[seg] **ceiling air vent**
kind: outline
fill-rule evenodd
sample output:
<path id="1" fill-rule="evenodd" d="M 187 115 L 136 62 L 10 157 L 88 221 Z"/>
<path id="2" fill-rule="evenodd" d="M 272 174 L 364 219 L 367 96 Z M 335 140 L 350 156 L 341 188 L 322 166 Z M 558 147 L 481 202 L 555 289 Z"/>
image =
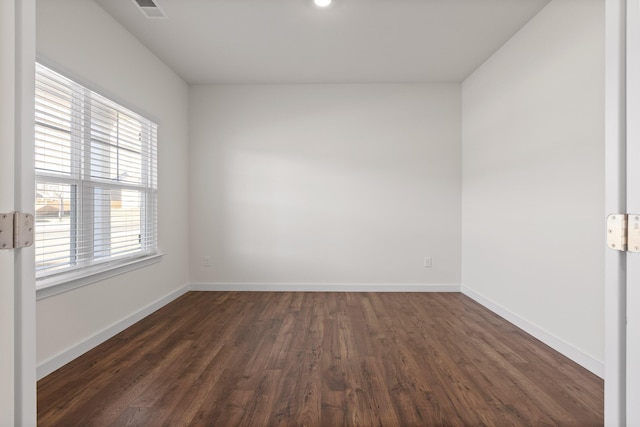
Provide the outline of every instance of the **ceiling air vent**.
<path id="1" fill-rule="evenodd" d="M 146 18 L 153 19 L 165 19 L 168 17 L 161 8 L 157 2 L 157 0 L 133 0 L 134 3 L 143 14 Z"/>

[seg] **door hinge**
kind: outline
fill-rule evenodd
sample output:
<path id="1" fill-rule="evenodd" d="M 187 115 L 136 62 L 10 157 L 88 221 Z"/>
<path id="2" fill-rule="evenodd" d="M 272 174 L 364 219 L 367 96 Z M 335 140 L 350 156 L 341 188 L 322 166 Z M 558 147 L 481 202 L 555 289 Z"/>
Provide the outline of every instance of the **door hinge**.
<path id="1" fill-rule="evenodd" d="M 607 244 L 609 248 L 620 251 L 636 252 L 640 252 L 640 214 L 612 214 L 607 217 Z"/>
<path id="2" fill-rule="evenodd" d="M 0 213 L 0 250 L 5 249 L 11 249 L 27 247 L 32 245 L 34 241 L 34 215 L 18 212 L 12 212 L 10 213 Z"/>

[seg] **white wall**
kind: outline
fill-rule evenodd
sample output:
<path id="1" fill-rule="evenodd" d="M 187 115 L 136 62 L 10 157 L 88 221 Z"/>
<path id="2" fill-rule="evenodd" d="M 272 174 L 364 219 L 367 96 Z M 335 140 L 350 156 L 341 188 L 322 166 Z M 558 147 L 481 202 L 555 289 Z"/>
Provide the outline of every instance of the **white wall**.
<path id="1" fill-rule="evenodd" d="M 190 93 L 190 172 L 191 282 L 214 284 L 292 284 L 303 290 L 313 284 L 459 284 L 460 263 L 460 86 L 456 84 L 430 85 L 296 85 L 192 86 Z M 424 256 L 432 256 L 433 268 L 423 268 Z M 203 267 L 203 255 L 212 257 L 212 267 Z"/>
<path id="2" fill-rule="evenodd" d="M 186 211 L 188 204 L 188 89 L 187 85 L 91 0 L 39 0 L 37 4 L 37 50 L 40 57 L 56 64 L 59 68 L 127 106 L 149 115 L 159 123 L 158 149 L 159 185 L 159 246 L 166 254 L 160 263 L 120 276 L 38 301 L 37 306 L 37 360 L 40 365 L 137 312 L 143 308 L 183 287 L 188 281 L 188 231 Z"/>
<path id="3" fill-rule="evenodd" d="M 463 260 L 462 279 L 464 291 L 521 321 L 531 331 L 556 344 L 557 348 L 601 374 L 604 351 L 603 221 L 604 194 L 604 2 L 600 0 L 554 0 L 463 83 L 462 143 L 463 159 Z"/>

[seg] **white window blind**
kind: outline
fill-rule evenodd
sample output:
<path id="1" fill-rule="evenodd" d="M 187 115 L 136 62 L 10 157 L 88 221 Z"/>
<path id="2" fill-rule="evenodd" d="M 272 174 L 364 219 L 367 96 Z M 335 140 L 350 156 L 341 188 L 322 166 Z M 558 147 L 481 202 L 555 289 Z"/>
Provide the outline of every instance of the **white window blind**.
<path id="1" fill-rule="evenodd" d="M 36 277 L 42 278 L 99 264 L 111 265 L 157 253 L 157 124 L 37 63 L 36 70 L 35 132 L 36 202 Z"/>

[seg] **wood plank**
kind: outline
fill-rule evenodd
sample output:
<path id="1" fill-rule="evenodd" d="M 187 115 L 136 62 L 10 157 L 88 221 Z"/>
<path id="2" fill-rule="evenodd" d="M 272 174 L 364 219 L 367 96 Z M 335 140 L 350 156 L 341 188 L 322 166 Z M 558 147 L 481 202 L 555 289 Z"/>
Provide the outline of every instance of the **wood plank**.
<path id="1" fill-rule="evenodd" d="M 566 425 L 603 426 L 603 381 L 465 296 L 451 293 L 364 293 L 190 292 L 38 382 L 38 423 L 42 426 L 210 425 L 277 426 L 371 426 Z"/>

